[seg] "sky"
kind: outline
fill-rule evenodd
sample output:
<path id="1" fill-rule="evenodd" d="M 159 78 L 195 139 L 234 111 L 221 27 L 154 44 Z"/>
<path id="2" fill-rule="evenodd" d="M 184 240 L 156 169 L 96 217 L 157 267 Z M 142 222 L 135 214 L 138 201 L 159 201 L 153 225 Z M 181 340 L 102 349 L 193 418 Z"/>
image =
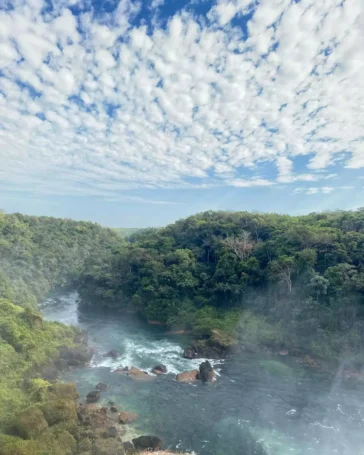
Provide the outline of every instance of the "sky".
<path id="1" fill-rule="evenodd" d="M 299 214 L 321 210 L 354 209 L 364 205 L 364 0 L 190 0 L 0 0 L 0 207 L 4 211 L 92 220 L 108 226 L 133 227 L 158 226 L 203 210 L 245 210 Z"/>

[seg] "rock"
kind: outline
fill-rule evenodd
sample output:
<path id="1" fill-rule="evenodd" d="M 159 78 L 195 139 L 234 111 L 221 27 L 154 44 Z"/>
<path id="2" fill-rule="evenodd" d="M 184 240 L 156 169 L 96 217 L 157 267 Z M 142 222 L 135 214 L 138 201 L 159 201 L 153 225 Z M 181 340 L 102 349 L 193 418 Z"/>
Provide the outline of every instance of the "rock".
<path id="1" fill-rule="evenodd" d="M 156 436 L 151 436 L 147 435 L 149 436 L 141 436 L 132 440 L 133 445 L 136 450 L 150 450 L 152 451 L 161 449 L 162 442 L 160 438 Z"/>
<path id="2" fill-rule="evenodd" d="M 83 366 L 87 364 L 92 358 L 92 354 L 87 348 L 83 347 L 77 347 L 73 348 L 67 347 L 63 347 L 60 351 L 59 358 L 65 360 L 68 366 Z"/>
<path id="3" fill-rule="evenodd" d="M 165 365 L 161 364 L 160 364 L 156 366 L 152 369 L 152 372 L 155 374 L 160 374 L 167 373 L 167 367 Z"/>
<path id="4" fill-rule="evenodd" d="M 129 367 L 127 366 L 126 365 L 123 369 L 124 373 L 125 372 L 129 371 Z"/>
<path id="5" fill-rule="evenodd" d="M 55 397 L 65 399 L 75 400 L 79 398 L 79 394 L 75 383 L 57 383 L 52 385 L 52 386 L 48 388 L 48 392 L 51 397 Z"/>
<path id="6" fill-rule="evenodd" d="M 109 427 L 108 429 L 103 432 L 102 436 L 105 438 L 111 438 L 116 439 L 119 435 L 117 430 L 115 426 L 111 426 L 113 427 Z"/>
<path id="7" fill-rule="evenodd" d="M 187 359 L 192 359 L 196 358 L 197 354 L 195 350 L 193 348 L 189 347 L 190 348 L 186 348 L 183 353 L 183 357 Z"/>
<path id="8" fill-rule="evenodd" d="M 97 384 L 95 388 L 95 390 L 102 391 L 103 391 L 107 390 L 108 386 L 109 385 L 100 382 L 100 383 Z"/>
<path id="9" fill-rule="evenodd" d="M 193 340 L 191 348 L 186 348 L 192 351 L 188 351 L 186 354 L 191 356 L 193 351 L 195 352 L 195 356 L 191 358 L 204 358 L 217 359 L 226 358 L 229 353 L 236 353 L 240 351 L 240 348 L 236 340 L 231 336 L 221 332 L 219 330 L 213 329 L 210 336 L 207 339 Z"/>
<path id="10" fill-rule="evenodd" d="M 87 403 L 94 403 L 98 401 L 99 401 L 101 395 L 99 390 L 93 390 L 87 394 L 86 399 Z"/>
<path id="11" fill-rule="evenodd" d="M 132 377 L 133 379 L 142 380 L 148 380 L 153 379 L 153 376 L 151 376 L 147 373 L 135 367 L 131 367 L 127 372 L 127 375 Z"/>
<path id="12" fill-rule="evenodd" d="M 134 447 L 132 443 L 129 441 L 125 442 L 123 444 L 124 449 L 127 454 L 130 453 L 132 453 L 134 451 Z"/>
<path id="13" fill-rule="evenodd" d="M 17 431 L 23 438 L 28 439 L 33 439 L 37 437 L 44 431 L 48 428 L 48 424 L 46 420 L 42 411 L 38 407 L 32 406 L 26 409 L 20 413 L 17 417 L 15 421 L 15 427 Z"/>
<path id="14" fill-rule="evenodd" d="M 213 369 L 209 361 L 202 362 L 199 368 L 200 373 L 199 374 L 199 379 L 204 382 L 211 382 L 214 380 L 215 376 L 214 370 Z"/>
<path id="15" fill-rule="evenodd" d="M 93 454 L 96 455 L 125 455 L 125 453 L 123 445 L 121 442 L 111 438 L 106 438 L 108 439 L 104 439 L 96 440 L 93 449 Z"/>
<path id="16" fill-rule="evenodd" d="M 197 340 L 193 341 L 193 348 L 196 354 L 194 358 L 200 358 L 219 359 L 227 357 L 227 349 L 216 346 L 210 345 L 211 341 L 209 340 Z"/>
<path id="17" fill-rule="evenodd" d="M 119 421 L 121 424 L 125 424 L 134 422 L 138 417 L 139 416 L 135 413 L 130 412 L 126 411 L 123 411 L 119 413 Z"/>
<path id="18" fill-rule="evenodd" d="M 61 399 L 53 400 L 40 405 L 40 407 L 43 412 L 45 418 L 49 425 L 51 426 L 61 422 L 74 422 L 78 420 L 77 410 L 77 406 L 75 400 Z"/>
<path id="19" fill-rule="evenodd" d="M 199 370 L 191 370 L 193 371 L 188 371 L 181 373 L 177 374 L 176 379 L 177 381 L 186 382 L 191 382 L 196 380 L 197 379 L 196 377 L 199 372 L 197 371 Z"/>
<path id="20" fill-rule="evenodd" d="M 104 355 L 105 357 L 109 357 L 115 359 L 116 359 L 121 356 L 120 355 L 119 352 L 118 352 L 115 350 L 111 350 L 109 351 L 105 354 Z"/>

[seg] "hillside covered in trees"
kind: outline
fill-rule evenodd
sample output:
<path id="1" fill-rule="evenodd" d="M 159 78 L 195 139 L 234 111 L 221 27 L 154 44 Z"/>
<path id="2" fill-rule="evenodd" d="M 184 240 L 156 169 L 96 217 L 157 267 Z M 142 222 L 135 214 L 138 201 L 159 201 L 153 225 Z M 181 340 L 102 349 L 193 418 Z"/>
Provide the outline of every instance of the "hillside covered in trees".
<path id="1" fill-rule="evenodd" d="M 26 421 L 36 426 L 33 413 L 40 413 L 39 409 L 53 409 L 62 404 L 62 413 L 69 404 L 72 414 L 65 413 L 61 420 L 65 420 L 68 429 L 75 424 L 76 404 L 69 400 L 60 402 L 48 393 L 50 384 L 42 378 L 44 369 L 59 357 L 61 351 L 76 350 L 82 358 L 88 359 L 88 353 L 79 346 L 79 341 L 82 337 L 78 330 L 58 323 L 45 322 L 37 310 L 37 303 L 46 297 L 51 291 L 74 282 L 83 270 L 85 260 L 106 251 L 122 241 L 118 234 L 94 224 L 42 217 L 31 217 L 18 214 L 6 215 L 0 212 L 0 376 L 1 380 L 0 395 L 0 455 L 62 455 L 70 452 L 66 445 L 67 441 L 74 445 L 74 438 L 67 432 L 56 433 L 53 427 L 43 433 L 42 440 L 33 441 L 34 435 L 28 440 L 24 441 L 20 436 L 24 437 L 23 431 L 17 429 L 21 412 L 33 414 L 26 414 Z M 44 428 L 49 425 L 43 420 Z M 2 433 L 12 433 L 14 437 Z"/>
<path id="2" fill-rule="evenodd" d="M 93 223 L 59 219 L 48 217 L 36 217 L 17 214 L 5 214 L 0 211 L 0 298 L 7 298 L 17 305 L 35 307 L 38 300 L 45 298 L 50 291 L 73 282 L 83 270 L 85 260 L 90 259 L 93 255 L 98 256 L 104 254 L 122 241 L 117 233 Z"/>
<path id="3" fill-rule="evenodd" d="M 105 255 L 88 259 L 80 290 L 85 302 L 117 308 L 124 308 L 133 304 L 146 319 L 160 321 L 174 327 L 187 329 L 203 336 L 211 336 L 211 330 L 216 329 L 229 336 L 237 337 L 247 345 L 264 345 L 278 348 L 293 347 L 318 356 L 339 357 L 351 353 L 359 353 L 364 345 L 364 210 L 340 211 L 297 216 L 240 212 L 207 212 L 198 214 L 161 229 L 148 229 L 131 235 L 127 242 Z"/>

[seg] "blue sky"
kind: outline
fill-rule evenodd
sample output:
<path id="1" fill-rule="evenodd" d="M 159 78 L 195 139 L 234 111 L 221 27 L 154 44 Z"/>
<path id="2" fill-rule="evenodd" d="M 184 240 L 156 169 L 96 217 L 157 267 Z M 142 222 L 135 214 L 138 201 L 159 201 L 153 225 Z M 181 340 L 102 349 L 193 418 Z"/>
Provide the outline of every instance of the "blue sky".
<path id="1" fill-rule="evenodd" d="M 362 0 L 235 0 L 201 1 L 152 0 L 146 1 L 114 0 L 107 1 L 77 0 L 0 0 L 0 207 L 5 211 L 93 220 L 109 226 L 141 226 L 162 225 L 201 210 L 216 209 L 271 211 L 296 214 L 322 210 L 353 209 L 364 206 L 364 7 Z"/>

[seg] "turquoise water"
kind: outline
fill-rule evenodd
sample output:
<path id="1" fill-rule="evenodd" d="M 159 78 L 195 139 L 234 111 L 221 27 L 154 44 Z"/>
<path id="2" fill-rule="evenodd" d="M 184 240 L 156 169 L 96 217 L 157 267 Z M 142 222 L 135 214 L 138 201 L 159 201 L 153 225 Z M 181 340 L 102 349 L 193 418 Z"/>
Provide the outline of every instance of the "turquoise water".
<path id="1" fill-rule="evenodd" d="M 340 377 L 306 368 L 297 364 L 294 359 L 269 357 L 258 355 L 238 354 L 224 361 L 211 361 L 219 375 L 213 384 L 186 384 L 175 381 L 175 374 L 196 368 L 202 360 L 187 360 L 182 357 L 183 348 L 191 341 L 186 337 L 169 334 L 162 328 L 147 325 L 134 316 L 118 313 L 78 311 L 76 292 L 55 298 L 48 299 L 41 308 L 46 318 L 82 327 L 88 331 L 90 344 L 95 353 L 90 367 L 72 370 L 63 379 L 76 381 L 82 398 L 99 382 L 107 383 L 109 387 L 103 394 L 102 402 L 114 401 L 121 410 L 137 412 L 140 418 L 129 429 L 126 439 L 138 434 L 156 434 L 162 438 L 165 447 L 194 452 L 201 455 L 364 455 L 364 384 L 341 381 Z M 145 382 L 137 381 L 113 371 L 122 366 L 133 366 L 149 371 L 159 363 L 166 364 L 169 373 Z M 110 349 L 116 349 L 121 357 L 114 361 L 102 355 Z"/>

